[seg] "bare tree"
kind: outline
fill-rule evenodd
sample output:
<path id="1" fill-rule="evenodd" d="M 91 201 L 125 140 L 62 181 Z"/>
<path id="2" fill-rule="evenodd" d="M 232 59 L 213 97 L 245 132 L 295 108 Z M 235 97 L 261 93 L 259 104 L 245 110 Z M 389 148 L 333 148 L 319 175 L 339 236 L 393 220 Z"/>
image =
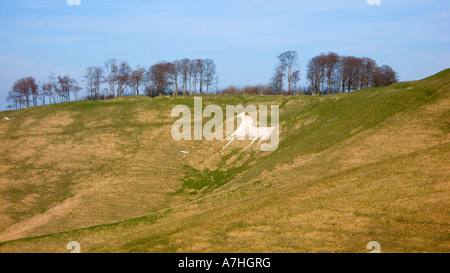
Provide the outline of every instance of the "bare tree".
<path id="1" fill-rule="evenodd" d="M 8 109 L 20 109 L 21 107 L 21 94 L 12 90 L 10 92 L 9 90 L 7 97 L 6 96 L 6 100 L 8 103 Z"/>
<path id="2" fill-rule="evenodd" d="M 95 96 L 95 90 L 96 90 L 95 86 L 94 71 L 94 67 L 90 66 L 91 67 L 87 67 L 86 70 L 85 74 L 82 76 L 85 78 L 87 86 L 86 85 L 86 89 L 89 93 L 89 96 L 92 98 L 96 97 Z"/>
<path id="3" fill-rule="evenodd" d="M 171 81 L 173 85 L 173 93 L 174 95 L 178 95 L 179 90 L 178 83 L 178 77 L 180 68 L 180 61 L 176 60 L 168 64 L 168 72 L 171 79 Z"/>
<path id="4" fill-rule="evenodd" d="M 50 103 L 54 103 L 58 102 L 56 100 L 57 93 L 56 95 L 56 78 L 55 73 L 51 72 L 48 78 L 48 90 Z"/>
<path id="5" fill-rule="evenodd" d="M 294 94 L 297 93 L 297 85 L 300 80 L 300 72 L 299 70 L 295 70 L 292 74 L 291 79 L 293 87 L 293 92 Z"/>
<path id="6" fill-rule="evenodd" d="M 189 73 L 190 83 L 190 93 L 193 94 L 197 94 L 197 78 L 198 80 L 199 71 L 198 69 L 199 67 L 197 63 L 197 60 L 191 60 L 190 65 Z"/>
<path id="7" fill-rule="evenodd" d="M 292 85 L 292 74 L 294 71 L 295 67 L 299 66 L 298 65 L 298 55 L 296 51 L 286 51 L 278 56 L 278 58 L 280 62 L 287 71 L 286 76 L 287 74 L 288 88 L 288 92 L 290 96 L 292 93 L 291 87 Z"/>
<path id="8" fill-rule="evenodd" d="M 33 105 L 34 106 L 38 105 L 37 104 L 37 95 L 38 87 L 36 83 L 35 78 L 30 76 L 31 77 L 24 78 L 25 82 L 24 82 L 26 90 L 23 90 L 26 95 L 27 99 L 27 107 L 29 107 L 29 99 L 30 95 L 31 97 Z"/>
<path id="9" fill-rule="evenodd" d="M 39 92 L 38 97 L 42 105 L 46 105 L 46 98 L 48 97 L 49 93 L 49 92 L 44 89 L 44 87 L 46 83 L 44 82 L 39 82 L 38 84 Z"/>
<path id="10" fill-rule="evenodd" d="M 375 70 L 377 66 L 376 62 L 370 58 L 364 57 L 361 60 L 359 81 L 360 85 L 359 87 L 360 89 L 372 87 L 373 79 Z"/>
<path id="11" fill-rule="evenodd" d="M 27 77 L 28 85 L 32 98 L 33 106 L 37 106 L 38 104 L 39 86 L 38 86 L 34 77 Z"/>
<path id="12" fill-rule="evenodd" d="M 195 69 L 195 62 L 191 60 L 190 59 L 189 66 L 188 74 L 189 76 L 189 94 L 193 94 L 192 88 L 193 84 L 193 78 L 195 75 L 194 71 Z"/>
<path id="13" fill-rule="evenodd" d="M 343 56 L 345 57 L 341 57 L 341 63 L 340 70 L 342 85 L 342 92 L 345 92 L 346 88 L 349 93 L 354 85 L 355 87 L 355 81 L 357 81 L 357 72 L 359 68 L 357 67 L 361 64 L 361 59 L 351 56 Z"/>
<path id="14" fill-rule="evenodd" d="M 38 95 L 39 88 L 36 82 L 35 78 L 30 76 L 31 77 L 22 78 L 16 81 L 13 86 L 11 92 L 8 94 L 7 99 L 11 107 L 16 109 L 24 107 L 30 107 L 31 105 L 35 106 L 37 105 Z"/>
<path id="15" fill-rule="evenodd" d="M 70 88 L 70 92 L 73 94 L 75 102 L 77 99 L 78 101 L 78 95 L 79 93 L 82 89 L 79 85 L 77 80 L 73 79 L 72 79 Z"/>
<path id="16" fill-rule="evenodd" d="M 70 101 L 70 79 L 68 75 L 64 75 L 66 76 L 58 76 L 57 80 L 56 91 L 58 95 L 59 101 L 59 102 Z"/>
<path id="17" fill-rule="evenodd" d="M 150 96 L 149 91 L 152 94 L 156 93 L 156 94 L 160 95 L 165 94 L 168 89 L 172 83 L 171 79 L 170 74 L 171 63 L 165 62 L 159 62 L 159 63 L 152 65 L 149 70 L 149 77 L 151 81 L 151 89 L 148 89 L 147 92 Z"/>
<path id="18" fill-rule="evenodd" d="M 272 77 L 271 82 L 273 89 L 276 95 L 277 94 L 281 95 L 283 91 L 283 83 L 285 75 L 285 65 L 281 63 L 277 66 L 277 67 Z"/>
<path id="19" fill-rule="evenodd" d="M 199 84 L 199 94 L 202 95 L 202 88 L 204 84 L 205 66 L 204 60 L 202 59 L 196 59 L 195 62 L 196 70 L 195 70 L 198 76 Z"/>
<path id="20" fill-rule="evenodd" d="M 143 84 L 145 72 L 146 72 L 145 69 L 139 66 L 135 69 L 136 70 L 131 71 L 131 75 L 129 78 L 129 86 L 131 87 L 133 94 L 134 95 L 138 95 L 140 94 L 139 89 L 142 84 Z"/>
<path id="21" fill-rule="evenodd" d="M 190 60 L 186 58 L 181 60 L 178 69 L 181 76 L 182 82 L 183 93 L 185 96 L 187 91 L 188 85 L 188 81 L 190 82 L 189 78 L 190 64 Z"/>
<path id="22" fill-rule="evenodd" d="M 117 92 L 117 96 L 122 96 L 129 82 L 129 80 L 131 76 L 131 68 L 127 62 L 128 61 L 121 61 L 118 72 L 116 78 L 117 85 L 118 87 Z"/>
<path id="23" fill-rule="evenodd" d="M 308 62 L 307 69 L 307 78 L 310 83 L 311 88 L 313 94 L 317 94 L 321 92 L 323 85 L 325 77 L 326 71 L 326 56 L 322 54 L 313 58 Z"/>
<path id="24" fill-rule="evenodd" d="M 95 89 L 95 93 L 98 101 L 99 99 L 100 101 L 101 89 L 101 85 L 104 78 L 104 72 L 103 68 L 98 66 L 94 66 L 93 69 L 93 81 Z"/>
<path id="25" fill-rule="evenodd" d="M 69 95 L 73 94 L 76 101 L 79 92 L 82 88 L 78 86 L 78 82 L 74 79 L 67 75 L 63 75 L 65 76 L 58 76 L 58 78 L 56 86 L 56 91 L 59 95 L 60 101 L 71 101 L 71 96 Z"/>
<path id="26" fill-rule="evenodd" d="M 216 66 L 213 60 L 211 59 L 206 59 L 204 60 L 205 66 L 205 80 L 207 91 L 206 91 L 208 95 L 210 93 L 210 89 L 214 82 L 216 70 Z"/>
<path id="27" fill-rule="evenodd" d="M 109 87 L 109 94 L 114 97 L 116 95 L 115 88 L 119 68 L 117 64 L 117 60 L 115 59 L 110 59 L 106 61 L 104 65 L 105 69 L 105 82 L 108 83 Z"/>
<path id="28" fill-rule="evenodd" d="M 333 92 L 333 77 L 336 73 L 337 67 L 340 60 L 340 58 L 338 54 L 331 52 L 329 52 L 325 57 L 325 63 L 327 82 L 327 94 L 332 94 Z"/>
<path id="29" fill-rule="evenodd" d="M 385 86 L 398 82 L 398 77 L 397 72 L 394 71 L 391 66 L 385 65 L 380 66 L 382 67 L 378 67 L 375 69 L 374 76 L 374 86 L 377 87 L 381 86 Z"/>
<path id="30" fill-rule="evenodd" d="M 19 109 L 23 107 L 23 106 L 28 107 L 29 105 L 29 98 L 28 87 L 27 89 L 25 78 L 23 78 L 16 81 L 13 86 L 8 97 L 10 100 L 10 104 L 12 100 L 14 105 L 15 109 Z"/>

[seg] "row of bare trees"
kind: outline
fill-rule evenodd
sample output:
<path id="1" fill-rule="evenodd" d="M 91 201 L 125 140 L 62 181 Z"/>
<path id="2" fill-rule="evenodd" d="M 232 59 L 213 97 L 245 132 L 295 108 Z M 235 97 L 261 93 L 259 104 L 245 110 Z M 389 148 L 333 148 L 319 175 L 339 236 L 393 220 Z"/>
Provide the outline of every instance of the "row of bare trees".
<path id="1" fill-rule="evenodd" d="M 139 95 L 143 93 L 152 97 L 164 94 L 182 95 L 219 93 L 224 94 L 292 95 L 300 92 L 312 94 L 329 94 L 352 91 L 365 88 L 384 86 L 397 82 L 397 73 L 388 65 L 378 66 L 374 60 L 366 57 L 340 56 L 336 53 L 320 54 L 309 61 L 307 67 L 307 79 L 309 86 L 307 90 L 298 86 L 300 79 L 300 73 L 298 61 L 298 53 L 294 51 L 286 51 L 278 56 L 279 62 L 272 77 L 270 85 L 249 86 L 238 88 L 231 86 L 221 90 L 217 90 L 216 65 L 212 59 L 184 59 L 171 62 L 161 61 L 151 66 L 147 69 L 141 66 L 132 69 L 127 61 L 112 59 L 107 60 L 103 66 L 88 66 L 83 76 L 86 86 L 87 99 L 96 100 L 126 95 Z M 81 88 L 76 80 L 66 75 L 57 77 L 52 73 L 46 81 L 37 83 L 34 77 L 23 78 L 16 81 L 7 97 L 9 108 L 17 109 L 41 104 L 62 102 L 71 100 L 71 95 L 76 101 Z"/>
<path id="2" fill-rule="evenodd" d="M 119 61 L 115 59 L 108 59 L 103 66 L 88 66 L 83 76 L 85 84 L 86 99 L 97 100 L 127 95 L 136 95 L 145 94 L 152 97 L 164 94 L 184 95 L 193 94 L 209 94 L 217 89 L 216 65 L 212 59 L 197 59 L 191 60 L 187 58 L 171 62 L 161 61 L 151 66 L 147 69 L 139 65 L 134 69 L 125 61 Z M 18 109 L 33 106 L 40 104 L 65 102 L 73 99 L 77 100 L 79 93 L 82 89 L 76 80 L 67 75 L 57 77 L 53 72 L 46 81 L 37 83 L 34 77 L 28 77 L 17 80 L 6 98 L 10 109 Z"/>
<path id="3" fill-rule="evenodd" d="M 47 81 L 37 83 L 35 78 L 31 76 L 19 79 L 14 84 L 10 92 L 9 91 L 6 99 L 8 103 L 8 108 L 13 109 L 20 109 L 26 107 L 35 106 L 39 104 L 54 103 L 69 101 L 71 100 L 71 94 L 76 100 L 79 93 L 82 89 L 76 80 L 67 75 L 56 77 L 52 72 Z"/>
<path id="4" fill-rule="evenodd" d="M 169 74 L 172 76 L 171 80 L 174 84 L 174 94 L 178 94 L 180 90 L 184 95 L 189 94 L 210 94 L 212 91 L 217 80 L 216 71 L 216 65 L 212 59 L 199 59 L 191 60 L 186 58 L 179 61 L 174 61 Z M 178 83 L 178 78 L 180 79 L 181 85 L 181 91 L 179 88 Z"/>
<path id="5" fill-rule="evenodd" d="M 378 66 L 374 60 L 366 57 L 361 58 L 350 56 L 340 56 L 335 53 L 331 52 L 327 54 L 323 53 L 313 58 L 308 62 L 306 75 L 309 86 L 305 93 L 314 94 L 330 94 L 342 92 L 348 92 L 360 89 L 383 86 L 389 85 L 398 81 L 397 73 L 388 65 Z M 300 71 L 298 68 L 298 53 L 295 51 L 286 51 L 278 56 L 279 62 L 271 79 L 271 85 L 273 94 L 280 94 L 292 95 L 301 91 L 297 87 L 300 80 Z M 284 84 L 287 85 L 285 89 Z"/>
<path id="6" fill-rule="evenodd" d="M 389 85 L 398 81 L 397 73 L 388 65 L 379 66 L 373 59 L 365 57 L 360 58 L 351 56 L 340 56 L 335 53 L 331 52 L 327 54 L 323 53 L 313 58 L 308 62 L 307 69 L 307 79 L 310 85 L 310 92 L 313 94 L 330 94 L 344 92 L 348 92 L 361 89 L 374 87 L 385 86 Z"/>
<path id="7" fill-rule="evenodd" d="M 86 89 L 91 99 L 100 99 L 106 96 L 113 97 L 127 95 L 140 95 L 143 91 L 148 95 L 152 97 L 163 94 L 185 95 L 190 94 L 208 94 L 212 91 L 216 78 L 216 65 L 212 59 L 197 59 L 193 60 L 187 59 L 177 60 L 172 62 L 162 61 L 155 64 L 146 69 L 140 65 L 133 70 L 126 61 L 118 61 L 115 59 L 110 59 L 104 63 L 104 67 L 96 66 L 87 67 L 84 77 L 87 84 Z M 103 83 L 107 85 L 107 88 L 102 88 Z"/>
<path id="8" fill-rule="evenodd" d="M 115 59 L 110 59 L 105 62 L 103 66 L 93 66 L 87 67 L 84 76 L 83 74 L 86 84 L 86 90 L 89 99 L 96 100 L 102 99 L 106 97 L 110 98 L 127 94 L 127 90 L 129 89 L 129 94 L 139 95 L 143 84 L 145 73 L 148 71 L 139 65 L 133 70 L 127 61 L 119 61 Z M 105 83 L 108 87 L 103 87 Z"/>

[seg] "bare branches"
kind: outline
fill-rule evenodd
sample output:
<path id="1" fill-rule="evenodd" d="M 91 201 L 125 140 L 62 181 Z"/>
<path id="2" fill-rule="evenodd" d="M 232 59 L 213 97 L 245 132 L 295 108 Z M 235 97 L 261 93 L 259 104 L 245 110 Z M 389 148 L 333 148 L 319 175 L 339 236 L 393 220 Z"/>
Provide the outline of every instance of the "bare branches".
<path id="1" fill-rule="evenodd" d="M 51 103 L 70 101 L 71 97 L 70 95 L 73 94 L 76 100 L 79 91 L 81 90 L 76 80 L 71 78 L 67 75 L 63 76 L 59 76 L 56 80 L 52 73 L 48 82 L 44 82 L 37 84 L 35 78 L 31 77 L 28 77 L 17 80 L 14 84 L 11 91 L 8 93 L 7 100 L 9 104 L 8 107 L 12 109 L 19 109 L 24 107 L 37 106 L 40 100 L 42 104 L 46 103 L 46 97 L 49 97 Z"/>
<path id="2" fill-rule="evenodd" d="M 38 86 L 34 78 L 30 76 L 31 77 L 22 78 L 16 81 L 13 86 L 11 91 L 8 93 L 7 100 L 9 104 L 8 108 L 19 109 L 23 107 L 28 107 L 37 105 Z"/>
<path id="3" fill-rule="evenodd" d="M 115 96 L 115 88 L 117 80 L 119 69 L 116 59 L 110 59 L 106 61 L 104 65 L 105 69 L 105 76 L 104 80 L 109 86 L 109 92 L 110 96 Z"/>
<path id="4" fill-rule="evenodd" d="M 280 60 L 280 64 L 277 68 L 277 70 L 283 69 L 286 71 L 284 71 L 287 77 L 288 85 L 288 94 L 291 95 L 293 94 L 292 87 L 292 79 L 293 73 L 300 73 L 295 70 L 298 66 L 298 55 L 296 51 L 286 51 L 278 56 L 279 62 Z M 281 71 L 275 73 L 278 73 L 281 75 Z M 282 82 L 281 85 L 282 87 Z"/>
<path id="5" fill-rule="evenodd" d="M 216 65 L 212 59 L 206 59 L 204 60 L 205 66 L 205 82 L 207 90 L 207 94 L 210 94 L 211 88 L 213 86 L 215 78 L 216 70 Z"/>
<path id="6" fill-rule="evenodd" d="M 276 68 L 271 80 L 271 84 L 275 94 L 281 95 L 283 91 L 283 83 L 285 75 L 286 75 L 285 72 L 286 69 L 284 64 L 282 63 L 280 63 Z"/>
<path id="7" fill-rule="evenodd" d="M 335 53 L 329 53 L 326 55 L 323 53 L 309 60 L 307 70 L 307 78 L 310 85 L 311 94 L 330 94 L 338 92 L 348 92 L 365 88 L 388 85 L 397 82 L 397 74 L 393 69 L 387 66 L 378 67 L 375 61 L 367 57 L 359 58 L 351 56 L 340 56 Z"/>
<path id="8" fill-rule="evenodd" d="M 127 61 L 121 61 L 120 66 L 119 64 L 118 72 L 116 76 L 116 81 L 118 86 L 117 95 L 117 96 L 121 96 L 124 94 L 125 90 L 128 85 L 132 70 Z"/>
<path id="9" fill-rule="evenodd" d="M 144 79 L 144 74 L 145 76 L 146 70 L 142 67 L 138 66 L 135 70 L 131 71 L 131 74 L 129 78 L 129 85 L 132 91 L 132 94 L 135 95 L 140 95 L 139 89 L 143 83 Z"/>
<path id="10" fill-rule="evenodd" d="M 165 94 L 179 95 L 200 94 L 211 94 L 215 88 L 215 93 L 230 94 L 253 94 L 292 95 L 297 94 L 299 90 L 307 90 L 298 86 L 301 76 L 298 61 L 298 53 L 294 51 L 287 51 L 277 56 L 278 63 L 272 76 L 270 85 L 248 86 L 241 88 L 231 86 L 222 90 L 218 90 L 218 77 L 216 73 L 216 65 L 213 59 L 190 59 L 186 58 L 172 62 L 162 61 L 151 66 L 147 69 L 142 66 L 138 66 L 133 70 L 126 60 L 107 59 L 102 66 L 88 66 L 83 76 L 87 95 L 86 99 L 97 100 L 126 95 L 140 95 L 144 87 L 147 95 L 152 97 Z M 375 61 L 366 57 L 340 56 L 332 51 L 326 54 L 322 53 L 308 61 L 306 75 L 306 79 L 309 84 L 309 93 L 314 94 L 331 94 L 341 92 L 348 92 L 360 89 L 389 85 L 398 81 L 397 73 L 390 66 L 384 65 L 379 67 Z M 8 107 L 15 109 L 43 104 L 50 103 L 77 100 L 81 89 L 76 80 L 67 75 L 57 76 L 52 72 L 47 81 L 42 81 L 38 85 L 33 77 L 22 78 L 16 81 L 7 96 Z M 103 84 L 108 84 L 106 89 Z M 287 91 L 283 89 L 287 85 Z"/>

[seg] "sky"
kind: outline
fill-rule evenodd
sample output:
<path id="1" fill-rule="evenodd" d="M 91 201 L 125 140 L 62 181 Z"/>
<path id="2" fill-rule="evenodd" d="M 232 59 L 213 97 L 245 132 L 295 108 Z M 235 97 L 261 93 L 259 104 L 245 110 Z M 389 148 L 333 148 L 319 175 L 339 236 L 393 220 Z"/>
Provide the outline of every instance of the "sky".
<path id="1" fill-rule="evenodd" d="M 286 50 L 298 51 L 301 74 L 301 85 L 306 85 L 306 65 L 309 59 L 321 53 L 334 52 L 343 55 L 373 58 L 379 65 L 388 64 L 398 72 L 401 81 L 418 80 L 450 67 L 450 0 L 381 0 L 381 5 L 369 5 L 366 0 L 272 0 L 80 0 L 80 5 L 69 5 L 70 0 L 0 0 L 0 111 L 6 110 L 7 104 L 5 98 L 15 81 L 23 77 L 32 76 L 39 81 L 46 80 L 52 71 L 57 75 L 69 75 L 79 81 L 80 85 L 85 86 L 82 76 L 87 66 L 102 66 L 107 59 L 127 60 L 132 67 L 141 66 L 148 67 L 159 61 L 171 61 L 184 58 L 209 58 L 215 61 L 219 78 L 219 89 L 230 85 L 241 86 L 268 83 L 277 64 L 277 56 Z"/>

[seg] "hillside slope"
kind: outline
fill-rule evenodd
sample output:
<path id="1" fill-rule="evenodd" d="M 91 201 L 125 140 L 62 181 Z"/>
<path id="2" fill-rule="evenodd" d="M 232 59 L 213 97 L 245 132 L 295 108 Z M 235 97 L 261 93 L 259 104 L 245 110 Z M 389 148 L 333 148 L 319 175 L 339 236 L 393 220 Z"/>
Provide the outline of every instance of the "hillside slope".
<path id="1" fill-rule="evenodd" d="M 275 152 L 259 152 L 255 148 L 241 152 L 248 142 L 236 142 L 222 152 L 225 141 L 173 141 L 169 131 L 175 119 L 170 117 L 172 106 L 179 104 L 193 105 L 193 97 L 177 97 L 172 102 L 164 97 L 152 99 L 144 96 L 122 98 L 98 102 L 75 102 L 2 112 L 0 118 L 6 116 L 12 119 L 0 123 L 0 252 L 67 252 L 66 245 L 69 241 L 80 241 L 83 252 L 367 252 L 365 245 L 372 240 L 380 242 L 383 252 L 450 252 L 450 216 L 449 212 L 450 150 L 448 133 L 450 129 L 450 69 L 420 81 L 399 83 L 391 86 L 328 96 L 298 96 L 286 97 L 256 96 L 203 96 L 203 105 L 252 104 L 280 105 L 280 146 Z"/>

